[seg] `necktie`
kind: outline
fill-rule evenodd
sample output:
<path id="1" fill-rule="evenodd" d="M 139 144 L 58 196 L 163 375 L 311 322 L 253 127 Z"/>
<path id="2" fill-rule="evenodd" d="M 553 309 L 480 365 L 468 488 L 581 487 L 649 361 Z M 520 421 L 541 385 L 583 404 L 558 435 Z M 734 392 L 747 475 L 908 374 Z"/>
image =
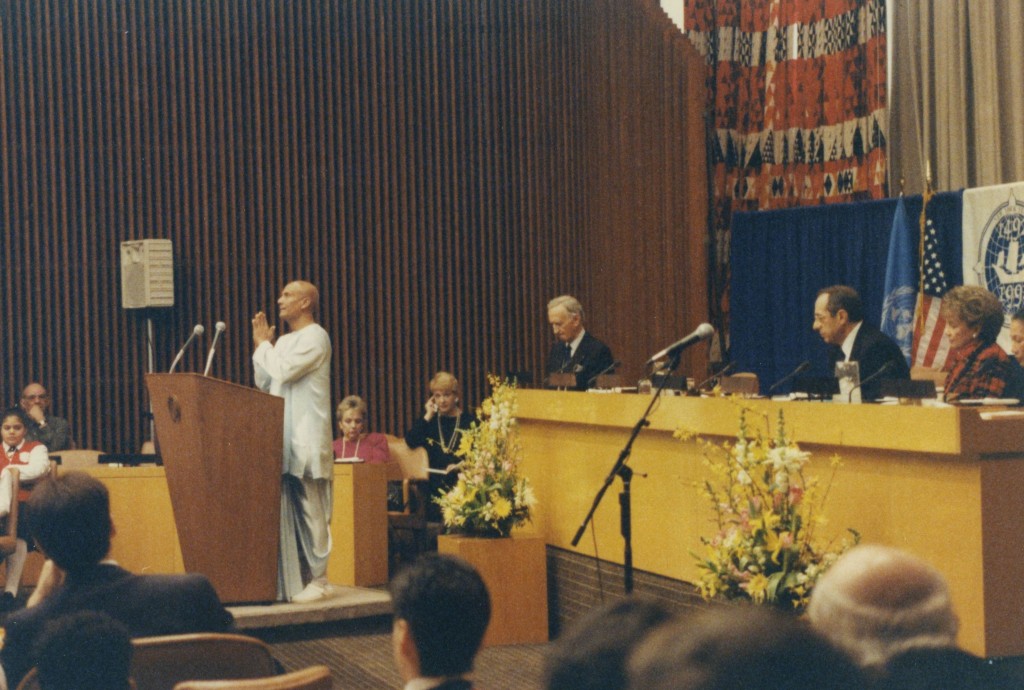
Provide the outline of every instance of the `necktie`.
<path id="1" fill-rule="evenodd" d="M 16 453 L 17 452 L 17 448 L 11 445 L 8 449 L 7 453 L 9 457 L 13 457 Z"/>
<path id="2" fill-rule="evenodd" d="M 564 361 L 566 365 L 571 361 L 572 353 L 570 345 L 566 344 L 564 347 Z"/>

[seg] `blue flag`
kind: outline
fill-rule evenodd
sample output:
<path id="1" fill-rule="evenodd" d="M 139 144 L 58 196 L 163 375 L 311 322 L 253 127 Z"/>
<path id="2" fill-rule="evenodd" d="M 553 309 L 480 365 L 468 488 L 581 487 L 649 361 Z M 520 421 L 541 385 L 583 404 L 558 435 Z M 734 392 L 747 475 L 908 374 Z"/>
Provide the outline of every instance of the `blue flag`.
<path id="1" fill-rule="evenodd" d="M 916 252 L 913 243 L 913 232 L 906 211 L 902 195 L 898 201 L 893 220 L 887 259 L 883 306 L 881 321 L 881 330 L 893 339 L 903 352 L 909 365 L 911 363 L 913 336 L 914 314 L 917 295 L 917 269 Z"/>

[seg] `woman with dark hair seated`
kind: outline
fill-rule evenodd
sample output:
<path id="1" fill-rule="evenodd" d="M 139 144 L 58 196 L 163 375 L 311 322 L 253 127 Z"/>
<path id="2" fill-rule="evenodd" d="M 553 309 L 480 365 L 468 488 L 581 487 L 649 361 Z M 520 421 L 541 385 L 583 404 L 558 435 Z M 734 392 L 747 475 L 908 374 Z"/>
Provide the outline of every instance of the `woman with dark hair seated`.
<path id="1" fill-rule="evenodd" d="M 953 288 L 943 296 L 941 312 L 946 322 L 945 333 L 950 342 L 950 356 L 946 367 L 948 372 L 944 389 L 944 399 L 949 402 L 986 398 L 1020 398 L 1024 393 L 1024 373 L 1014 358 L 1010 357 L 995 341 L 1003 325 L 1003 308 L 997 297 L 985 289 L 977 286 L 959 286 Z"/>

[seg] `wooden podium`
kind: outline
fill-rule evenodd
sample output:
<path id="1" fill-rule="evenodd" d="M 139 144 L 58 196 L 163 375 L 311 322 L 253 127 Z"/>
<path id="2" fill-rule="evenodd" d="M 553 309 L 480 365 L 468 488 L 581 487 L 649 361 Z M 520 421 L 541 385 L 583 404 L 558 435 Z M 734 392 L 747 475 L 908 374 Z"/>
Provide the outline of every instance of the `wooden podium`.
<path id="1" fill-rule="evenodd" d="M 151 398 L 160 453 L 163 459 L 185 570 L 207 575 L 224 603 L 267 602 L 277 599 L 277 586 L 284 399 L 246 387 L 196 374 L 147 374 L 146 381 Z"/>

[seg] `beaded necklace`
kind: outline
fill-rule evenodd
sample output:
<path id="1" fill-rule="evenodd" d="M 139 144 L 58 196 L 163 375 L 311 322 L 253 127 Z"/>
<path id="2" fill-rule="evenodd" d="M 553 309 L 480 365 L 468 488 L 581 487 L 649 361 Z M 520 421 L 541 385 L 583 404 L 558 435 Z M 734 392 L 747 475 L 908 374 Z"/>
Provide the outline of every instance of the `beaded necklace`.
<path id="1" fill-rule="evenodd" d="M 347 440 L 343 436 L 343 445 L 341 457 L 343 458 L 350 457 L 345 454 L 347 444 Z M 361 441 L 361 437 L 357 439 L 354 455 L 352 457 L 358 458 L 359 445 Z"/>
<path id="2" fill-rule="evenodd" d="M 456 439 L 460 432 L 459 424 L 462 416 L 458 414 L 455 417 L 456 420 L 452 435 L 448 441 L 445 441 L 441 424 L 441 416 L 439 413 L 436 417 L 437 421 L 439 445 L 440 445 L 445 454 L 451 455 L 454 448 Z"/>

